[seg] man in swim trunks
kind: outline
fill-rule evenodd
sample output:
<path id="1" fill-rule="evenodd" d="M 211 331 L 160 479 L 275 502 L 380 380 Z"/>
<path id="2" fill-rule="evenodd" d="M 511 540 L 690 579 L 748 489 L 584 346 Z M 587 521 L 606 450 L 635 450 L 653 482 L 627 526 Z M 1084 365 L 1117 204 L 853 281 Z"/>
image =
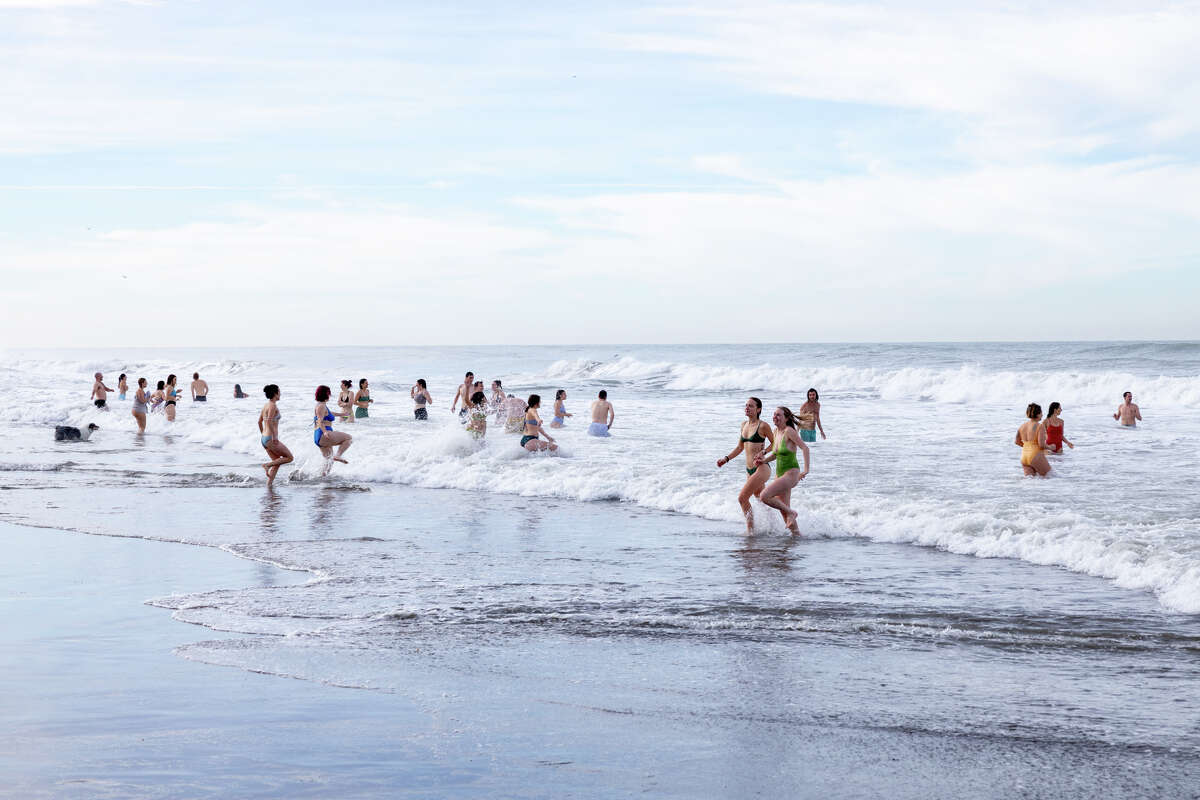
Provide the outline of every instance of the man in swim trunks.
<path id="1" fill-rule="evenodd" d="M 591 436 L 607 437 L 616 415 L 611 404 L 607 399 L 607 390 L 599 390 L 598 399 L 591 404 L 591 422 L 586 433 Z"/>
<path id="2" fill-rule="evenodd" d="M 469 371 L 465 375 L 464 382 L 458 387 L 450 411 L 454 412 L 461 398 L 463 405 L 459 413 L 464 418 L 468 411 L 470 405 L 469 400 L 472 392 L 474 380 L 474 373 Z"/>
<path id="3" fill-rule="evenodd" d="M 1131 391 L 1126 391 L 1123 395 L 1124 402 L 1113 415 L 1114 419 L 1119 421 L 1122 426 L 1129 427 L 1136 427 L 1136 423 L 1142 420 L 1139 407 L 1132 402 L 1133 398 Z"/>
<path id="4" fill-rule="evenodd" d="M 92 397 L 95 407 L 101 409 L 106 408 L 106 395 L 113 390 L 104 384 L 102 373 L 97 372 L 94 376 L 95 380 L 92 392 Z"/>
<path id="5" fill-rule="evenodd" d="M 193 402 L 206 402 L 206 398 L 209 388 L 206 382 L 200 379 L 198 372 L 193 374 L 193 380 L 191 384 L 191 391 Z"/>

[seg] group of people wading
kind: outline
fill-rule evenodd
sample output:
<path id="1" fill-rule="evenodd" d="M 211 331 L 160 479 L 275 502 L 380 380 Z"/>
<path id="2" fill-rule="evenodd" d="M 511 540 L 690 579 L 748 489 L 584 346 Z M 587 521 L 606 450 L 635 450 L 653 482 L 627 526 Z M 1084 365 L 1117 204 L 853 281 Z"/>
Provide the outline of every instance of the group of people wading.
<path id="1" fill-rule="evenodd" d="M 1020 461 L 1024 475 L 1046 477 L 1052 469 L 1045 453 L 1063 453 L 1063 444 L 1074 450 L 1074 444 L 1064 436 L 1065 426 L 1061 418 L 1062 406 L 1059 402 L 1051 402 L 1044 423 L 1042 408 L 1038 403 L 1030 403 L 1026 410 L 1027 421 L 1018 428 L 1013 442 L 1022 449 Z M 1127 390 L 1123 395 L 1123 402 L 1112 416 L 1123 428 L 1135 428 L 1142 419 L 1139 407 L 1133 403 L 1133 394 Z"/>

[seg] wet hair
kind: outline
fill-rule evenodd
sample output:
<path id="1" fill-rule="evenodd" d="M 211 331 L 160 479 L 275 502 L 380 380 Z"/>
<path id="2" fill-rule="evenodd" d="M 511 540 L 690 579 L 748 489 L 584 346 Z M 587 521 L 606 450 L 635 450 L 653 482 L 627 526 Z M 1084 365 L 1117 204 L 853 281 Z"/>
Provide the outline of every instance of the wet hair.
<path id="1" fill-rule="evenodd" d="M 124 380 L 127 377 L 125 373 L 121 373 L 118 379 L 118 381 Z"/>
<path id="2" fill-rule="evenodd" d="M 1052 417 L 1057 411 L 1061 410 L 1061 404 L 1056 401 L 1049 404 L 1047 412 L 1047 417 Z"/>
<path id="3" fill-rule="evenodd" d="M 477 387 L 478 387 L 482 388 L 483 384 L 483 381 L 479 380 L 481 381 L 475 381 L 472 388 Z"/>
<path id="4" fill-rule="evenodd" d="M 498 388 L 502 388 L 502 385 L 501 380 L 497 379 L 492 382 L 493 387 Z"/>
<path id="5" fill-rule="evenodd" d="M 344 379 L 340 382 L 342 387 L 347 388 L 351 388 L 352 384 L 352 379 Z"/>
<path id="6" fill-rule="evenodd" d="M 198 380 L 199 378 L 200 377 L 198 372 L 194 372 L 193 374 L 193 378 L 194 380 Z"/>
<path id="7" fill-rule="evenodd" d="M 475 392 L 470 399 L 472 404 L 476 406 L 486 405 L 487 401 L 486 395 L 482 392 Z"/>
<path id="8" fill-rule="evenodd" d="M 317 402 L 326 402 L 331 395 L 331 388 L 325 385 L 319 385 L 315 392 L 315 398 Z"/>
<path id="9" fill-rule="evenodd" d="M 1026 415 L 1031 420 L 1042 414 L 1042 409 L 1040 405 L 1036 403 L 1031 403 L 1027 406 Z"/>
<path id="10" fill-rule="evenodd" d="M 416 382 L 422 389 L 427 389 L 427 384 L 425 379 L 419 378 Z"/>
<path id="11" fill-rule="evenodd" d="M 167 380 L 167 384 L 174 385 L 177 380 L 177 376 L 174 374 L 169 374 Z"/>
<path id="12" fill-rule="evenodd" d="M 273 399 L 279 395 L 279 387 L 275 384 L 269 384 L 263 387 L 264 395 L 269 399 Z"/>
<path id="13" fill-rule="evenodd" d="M 145 377 L 141 377 L 137 379 L 137 384 L 140 388 L 141 387 L 147 384 L 147 379 L 143 378 Z"/>
<path id="14" fill-rule="evenodd" d="M 474 373 L 472 371 L 468 371 L 464 374 L 464 378 L 473 377 L 474 377 Z"/>
<path id="15" fill-rule="evenodd" d="M 532 394 L 528 396 L 527 405 L 527 409 L 533 407 L 540 405 L 540 395 L 536 394 Z"/>
<path id="16" fill-rule="evenodd" d="M 748 399 L 753 402 L 758 409 L 760 414 L 763 406 L 761 399 L 756 397 L 752 396 Z"/>
<path id="17" fill-rule="evenodd" d="M 787 426 L 798 430 L 798 425 L 795 416 L 791 410 L 785 406 L 779 406 L 778 409 L 783 412 L 785 420 L 785 426 Z"/>
<path id="18" fill-rule="evenodd" d="M 561 389 L 556 390 L 555 399 L 556 400 L 562 399 L 566 394 L 565 390 Z"/>
<path id="19" fill-rule="evenodd" d="M 819 394 L 815 388 L 810 388 L 805 395 L 810 394 L 814 395 L 813 401 L 819 401 Z"/>
<path id="20" fill-rule="evenodd" d="M 601 399 L 606 399 L 607 397 L 607 391 L 605 390 L 600 390 L 598 393 L 598 398 Z"/>
<path id="21" fill-rule="evenodd" d="M 156 388 L 157 390 L 161 390 L 165 388 L 165 382 L 161 380 L 157 382 Z"/>
<path id="22" fill-rule="evenodd" d="M 101 372 L 97 372 L 95 373 L 94 374 L 94 378 L 99 379 L 102 375 L 102 373 Z"/>
<path id="23" fill-rule="evenodd" d="M 360 389 L 368 382 L 367 378 L 360 378 L 359 383 L 359 385 L 358 383 Z"/>
<path id="24" fill-rule="evenodd" d="M 1125 391 L 1122 396 L 1123 398 L 1130 397 L 1132 396 L 1132 392 L 1130 391 Z"/>

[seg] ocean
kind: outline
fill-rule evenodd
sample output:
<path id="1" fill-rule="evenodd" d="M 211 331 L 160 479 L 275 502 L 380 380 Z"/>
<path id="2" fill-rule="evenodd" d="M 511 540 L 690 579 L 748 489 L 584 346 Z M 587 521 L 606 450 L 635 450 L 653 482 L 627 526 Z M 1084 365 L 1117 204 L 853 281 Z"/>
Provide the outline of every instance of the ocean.
<path id="1" fill-rule="evenodd" d="M 0 521 L 217 548 L 303 580 L 147 598 L 182 622 L 238 636 L 189 643 L 176 650 L 186 660 L 402 696 L 432 714 L 452 711 L 462 728 L 499 726 L 527 702 L 668 720 L 697 720 L 752 749 L 794 727 L 880 730 L 1161 754 L 1176 776 L 1193 775 L 1200 752 L 1200 342 L 458 347 L 5 351 L 0 379 L 8 404 L 6 445 L 0 452 Z M 797 410 L 810 386 L 820 391 L 825 439 L 813 443 L 811 472 L 792 494 L 802 535 L 789 536 L 776 513 L 757 506 L 755 533 L 746 535 L 736 497 L 745 476 L 739 460 L 719 470 L 715 462 L 736 445 L 747 395 Z M 556 454 L 528 454 L 497 424 L 475 443 L 448 408 L 466 370 L 521 396 L 540 393 L 546 423 L 555 389 L 566 389 L 569 418 Z M 366 377 L 374 400 L 368 419 L 334 426 L 353 435 L 355 443 L 326 479 L 310 434 L 314 388 Z M 155 412 L 141 437 L 125 400 L 95 410 L 87 399 L 96 370 L 115 388 L 119 372 L 156 381 L 176 372 L 185 391 L 174 424 Z M 1013 437 L 1028 403 L 1060 401 L 1072 451 L 1053 457 L 1049 479 L 1024 478 Z M 297 457 L 268 489 L 255 422 L 267 382 L 282 387 L 280 438 Z M 605 388 L 617 414 L 610 439 L 586 437 L 588 403 Z M 414 420 L 408 387 L 425 377 L 433 397 L 428 423 Z M 1128 389 L 1145 417 L 1136 430 L 1122 429 L 1111 418 Z M 54 442 L 53 425 L 101 426 L 89 443 Z M 190 403 L 185 389 L 195 370 L 211 385 L 208 403 Z M 795 786 L 781 773 L 768 790 Z M 232 399 L 235 382 L 251 397 Z"/>

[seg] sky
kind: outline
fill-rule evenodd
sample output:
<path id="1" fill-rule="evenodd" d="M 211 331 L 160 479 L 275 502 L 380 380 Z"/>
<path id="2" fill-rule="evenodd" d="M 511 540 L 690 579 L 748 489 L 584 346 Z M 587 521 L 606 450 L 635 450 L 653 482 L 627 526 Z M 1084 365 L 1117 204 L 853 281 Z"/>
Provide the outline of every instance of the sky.
<path id="1" fill-rule="evenodd" d="M 985 340 L 1200 339 L 1200 3 L 966 3 L 450 2 L 121 2 L 106 0 L 0 0 L 0 278 L 4 285 L 0 343 L 11 347 L 494 344 Z"/>

